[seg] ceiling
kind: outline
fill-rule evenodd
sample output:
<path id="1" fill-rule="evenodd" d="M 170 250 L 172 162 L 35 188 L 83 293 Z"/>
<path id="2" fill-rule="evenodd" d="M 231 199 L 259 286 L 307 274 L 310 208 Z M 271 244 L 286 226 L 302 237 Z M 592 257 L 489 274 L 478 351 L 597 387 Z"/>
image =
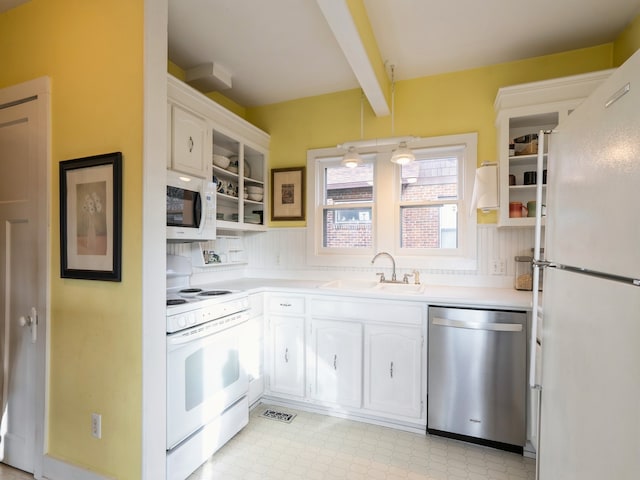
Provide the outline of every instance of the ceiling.
<path id="1" fill-rule="evenodd" d="M 362 65 L 362 58 L 353 58 L 352 45 L 358 43 L 359 38 L 350 36 L 355 30 L 353 20 L 344 18 L 340 9 L 348 11 L 342 0 L 169 0 L 169 59 L 184 70 L 211 62 L 233 87 L 219 91 L 246 108 L 361 87 L 371 103 L 371 65 Z M 379 65 L 386 64 L 387 77 L 393 64 L 396 81 L 461 70 L 603 44 L 613 41 L 640 11 L 640 0 L 539 0 L 535 2 L 519 0 L 362 0 L 371 27 L 380 56 Z M 384 82 L 378 81 L 378 93 L 385 90 Z M 218 90 L 210 85 L 202 90 Z"/>
<path id="2" fill-rule="evenodd" d="M 361 41 L 344 0 L 169 0 L 169 59 L 184 70 L 209 64 L 209 71 L 213 73 L 201 88 L 205 91 L 219 90 L 227 97 L 248 108 L 361 87 L 377 115 L 389 114 L 387 95 L 391 64 L 395 79 L 400 80 L 456 71 L 609 43 L 640 13 L 640 0 L 454 0 L 349 0 L 350 4 L 364 5 L 362 18 L 372 31 L 379 54 L 379 66 L 363 54 Z M 0 0 L 0 13 L 21 4 L 28 0 Z M 374 75 L 375 66 L 386 69 L 386 84 Z M 220 89 L 226 83 L 232 87 Z"/>

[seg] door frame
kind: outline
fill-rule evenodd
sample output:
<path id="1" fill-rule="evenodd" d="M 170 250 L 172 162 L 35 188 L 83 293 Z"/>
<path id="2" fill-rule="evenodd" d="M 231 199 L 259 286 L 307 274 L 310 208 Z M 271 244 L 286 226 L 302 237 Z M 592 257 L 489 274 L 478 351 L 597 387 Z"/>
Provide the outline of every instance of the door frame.
<path id="1" fill-rule="evenodd" d="M 0 89 L 0 107 L 25 101 L 36 101 L 36 150 L 37 166 L 34 179 L 29 184 L 38 191 L 36 224 L 37 232 L 37 284 L 43 288 L 38 288 L 35 300 L 38 313 L 38 334 L 35 351 L 35 374 L 34 378 L 35 406 L 35 413 L 34 478 L 43 478 L 43 465 L 45 456 L 47 388 L 47 353 L 49 342 L 50 283 L 51 247 L 51 238 L 50 225 L 51 213 L 48 201 L 51 197 L 51 118 L 50 98 L 51 94 L 49 77 L 41 77 L 15 85 Z"/>

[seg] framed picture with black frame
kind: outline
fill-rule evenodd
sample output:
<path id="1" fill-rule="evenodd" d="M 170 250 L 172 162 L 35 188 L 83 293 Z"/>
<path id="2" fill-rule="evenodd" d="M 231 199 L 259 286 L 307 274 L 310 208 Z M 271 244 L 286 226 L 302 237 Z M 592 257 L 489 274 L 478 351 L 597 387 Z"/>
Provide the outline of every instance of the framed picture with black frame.
<path id="1" fill-rule="evenodd" d="M 63 161 L 59 163 L 60 185 L 60 225 L 61 277 L 90 280 L 121 281 L 122 233 L 122 156 L 121 151 L 99 155 Z"/>
<path id="2" fill-rule="evenodd" d="M 271 221 L 305 220 L 305 193 L 304 189 L 305 181 L 305 167 L 271 169 Z"/>

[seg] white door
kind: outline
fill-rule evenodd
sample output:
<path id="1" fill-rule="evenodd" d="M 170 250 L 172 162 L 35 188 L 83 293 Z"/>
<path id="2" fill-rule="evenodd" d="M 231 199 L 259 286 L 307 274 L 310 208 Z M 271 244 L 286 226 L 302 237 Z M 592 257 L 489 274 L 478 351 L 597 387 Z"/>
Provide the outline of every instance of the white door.
<path id="1" fill-rule="evenodd" d="M 46 198 L 48 191 L 46 184 L 46 129 L 41 113 L 42 103 L 49 100 L 35 97 L 22 101 L 19 97 L 8 103 L 8 95 L 20 91 L 14 87 L 0 91 L 0 292 L 0 356 L 3 364 L 0 370 L 1 388 L 0 461 L 31 473 L 39 469 L 41 459 L 35 459 L 36 443 L 41 446 L 43 417 L 39 411 L 44 406 L 44 340 L 37 337 L 43 332 L 43 316 L 46 303 L 46 234 Z M 45 138 L 43 149 L 41 138 Z"/>
<path id="2" fill-rule="evenodd" d="M 313 398 L 321 401 L 334 403 L 345 406 L 361 408 L 362 376 L 362 325 L 358 323 L 314 319 L 312 325 L 312 341 L 315 360 L 312 369 Z"/>
<path id="3" fill-rule="evenodd" d="M 272 333 L 271 352 L 271 370 L 270 387 L 272 391 L 299 397 L 303 397 L 305 392 L 304 387 L 304 317 L 282 317 L 272 316 L 270 320 Z"/>
<path id="4" fill-rule="evenodd" d="M 420 418 L 422 411 L 422 352 L 423 342 L 420 327 L 369 325 L 365 325 L 365 332 L 364 395 L 365 408 L 393 414 L 415 418 Z"/>

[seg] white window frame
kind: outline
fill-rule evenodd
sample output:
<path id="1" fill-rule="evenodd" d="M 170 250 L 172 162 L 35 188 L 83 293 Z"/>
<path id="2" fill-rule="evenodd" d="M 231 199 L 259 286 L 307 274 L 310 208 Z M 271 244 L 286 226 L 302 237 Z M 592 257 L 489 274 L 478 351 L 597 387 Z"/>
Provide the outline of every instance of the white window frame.
<path id="1" fill-rule="evenodd" d="M 392 254 L 401 268 L 418 268 L 460 270 L 473 270 L 477 268 L 476 211 L 470 211 L 473 185 L 477 163 L 477 132 L 417 139 L 411 142 L 410 148 L 415 150 L 428 149 L 449 149 L 460 146 L 464 147 L 464 154 L 460 157 L 459 176 L 458 249 L 417 249 L 401 248 L 400 229 L 400 205 L 406 202 L 400 202 L 401 168 L 389 161 L 394 145 L 380 145 L 357 149 L 361 155 L 375 154 L 374 179 L 374 200 L 372 205 L 372 225 L 373 247 L 369 249 L 340 249 L 323 247 L 324 168 L 329 162 L 337 165 L 345 151 L 338 148 L 315 149 L 307 151 L 307 261 L 309 265 L 356 267 L 370 267 L 371 259 L 377 252 L 386 251 Z"/>
<path id="2" fill-rule="evenodd" d="M 335 205 L 324 205 L 325 184 L 324 169 L 328 166 L 340 166 L 344 151 L 336 148 L 324 149 L 312 150 L 308 152 L 307 199 L 308 241 L 313 242 L 312 248 L 317 258 L 312 264 L 321 265 L 342 265 L 344 259 L 350 266 L 354 264 L 354 259 L 358 259 L 355 264 L 359 264 L 364 258 L 369 258 L 374 254 L 376 229 L 376 190 L 378 163 L 375 158 L 365 158 L 363 162 L 373 164 L 374 172 L 373 202 L 351 203 L 342 203 Z M 324 231 L 323 226 L 324 210 L 329 209 L 346 209 L 367 208 L 371 207 L 371 224 L 373 244 L 373 248 L 346 248 L 324 247 L 323 242 Z M 308 160 L 310 152 L 315 152 L 312 163 Z M 362 152 L 363 157 L 371 157 Z M 339 256 L 336 262 L 335 256 Z M 314 228 L 315 224 L 319 230 Z"/>
<path id="3" fill-rule="evenodd" d="M 402 246 L 400 236 L 398 236 L 396 248 L 401 255 L 410 256 L 422 256 L 427 255 L 448 256 L 455 256 L 460 255 L 461 241 L 461 227 L 465 226 L 464 218 L 460 218 L 463 211 L 469 212 L 465 207 L 465 202 L 464 187 L 466 183 L 465 178 L 466 169 L 465 158 L 467 148 L 465 143 L 460 145 L 436 146 L 429 146 L 425 148 L 414 148 L 417 160 L 439 159 L 449 157 L 454 157 L 458 160 L 457 177 L 458 194 L 456 199 L 437 201 L 401 201 L 401 183 L 399 178 L 398 188 L 396 199 L 398 203 L 396 224 L 400 231 L 401 221 L 401 207 L 417 206 L 456 205 L 458 210 L 457 215 L 458 224 L 457 227 L 457 233 L 458 247 L 446 249 L 441 247 L 437 248 L 411 248 Z"/>

